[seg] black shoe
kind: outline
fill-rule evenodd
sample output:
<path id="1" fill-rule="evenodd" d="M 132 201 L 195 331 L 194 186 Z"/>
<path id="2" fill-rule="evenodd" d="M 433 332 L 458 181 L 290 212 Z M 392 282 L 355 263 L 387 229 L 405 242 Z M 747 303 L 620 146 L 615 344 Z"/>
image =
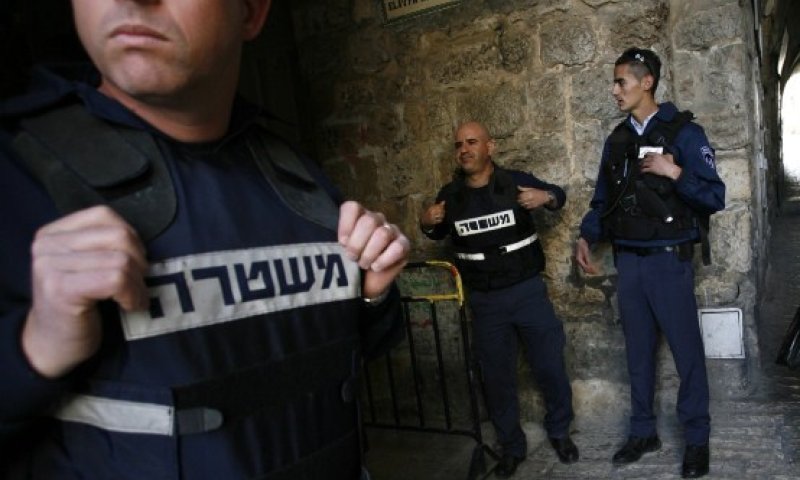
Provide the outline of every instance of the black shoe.
<path id="1" fill-rule="evenodd" d="M 512 476 L 515 472 L 519 463 L 521 463 L 524 459 L 524 457 L 518 457 L 508 454 L 504 454 L 495 469 L 495 476 L 502 478 L 507 478 Z"/>
<path id="2" fill-rule="evenodd" d="M 687 445 L 684 455 L 682 469 L 682 478 L 699 478 L 709 473 L 709 456 L 710 456 L 708 443 L 704 445 Z"/>
<path id="3" fill-rule="evenodd" d="M 549 438 L 550 443 L 555 451 L 559 459 L 562 463 L 569 464 L 578 461 L 579 457 L 579 452 L 577 447 L 568 435 L 566 438 Z"/>
<path id="4" fill-rule="evenodd" d="M 638 437 L 630 436 L 624 446 L 613 455 L 612 462 L 615 465 L 622 465 L 638 461 L 644 453 L 658 451 L 661 447 L 661 442 L 657 435 L 649 437 Z"/>

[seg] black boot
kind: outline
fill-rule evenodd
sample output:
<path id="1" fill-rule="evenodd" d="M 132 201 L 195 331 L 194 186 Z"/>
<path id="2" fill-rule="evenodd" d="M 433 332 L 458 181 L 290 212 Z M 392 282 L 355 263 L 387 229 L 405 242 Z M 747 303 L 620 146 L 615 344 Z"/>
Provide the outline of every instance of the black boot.
<path id="1" fill-rule="evenodd" d="M 577 462 L 579 458 L 579 452 L 577 447 L 568 435 L 566 438 L 548 438 L 559 459 L 563 463 L 568 464 Z"/>
<path id="2" fill-rule="evenodd" d="M 709 473 L 709 460 L 710 454 L 708 444 L 703 445 L 687 445 L 685 450 L 682 468 L 682 478 L 699 478 Z"/>
<path id="3" fill-rule="evenodd" d="M 519 457 L 509 454 L 504 454 L 495 469 L 495 476 L 502 478 L 508 478 L 512 476 L 515 472 L 519 463 L 521 463 L 524 459 L 524 457 Z"/>
<path id="4" fill-rule="evenodd" d="M 615 465 L 622 465 L 638 461 L 644 453 L 658 451 L 661 447 L 661 442 L 657 435 L 649 437 L 638 437 L 630 436 L 624 446 L 613 455 L 612 462 Z"/>

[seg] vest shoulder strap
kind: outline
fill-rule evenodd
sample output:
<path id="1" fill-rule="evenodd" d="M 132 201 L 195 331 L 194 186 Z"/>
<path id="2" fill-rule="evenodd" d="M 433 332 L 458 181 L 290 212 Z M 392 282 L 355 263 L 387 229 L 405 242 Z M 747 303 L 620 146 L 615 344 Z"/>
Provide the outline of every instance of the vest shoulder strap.
<path id="1" fill-rule="evenodd" d="M 682 128 L 694 118 L 694 114 L 690 111 L 686 110 L 677 113 L 671 122 L 661 122 L 652 130 L 648 136 L 648 140 L 659 146 L 671 146 L 674 142 Z"/>
<path id="2" fill-rule="evenodd" d="M 337 231 L 338 227 L 339 210 L 338 205 L 330 195 L 313 177 L 306 166 L 293 149 L 284 141 L 267 130 L 266 126 L 262 125 L 259 134 L 248 137 L 248 145 L 255 160 L 264 177 L 289 208 L 306 219 L 329 230 Z"/>
<path id="3" fill-rule="evenodd" d="M 26 167 L 44 186 L 61 212 L 65 214 L 100 204 L 108 205 L 133 226 L 145 241 L 154 238 L 169 226 L 175 216 L 177 204 L 172 182 L 162 155 L 151 135 L 147 132 L 121 127 L 114 127 L 91 115 L 78 103 L 21 120 L 21 130 L 13 140 L 13 147 Z"/>
<path id="4" fill-rule="evenodd" d="M 171 224 L 177 211 L 177 202 L 173 184 L 162 153 L 151 133 L 110 124 L 93 116 L 78 103 L 20 120 L 21 132 L 13 139 L 13 147 L 28 170 L 44 185 L 60 212 L 66 214 L 97 205 L 108 205 L 135 228 L 144 241 L 154 239 Z M 330 230 L 337 230 L 338 206 L 324 188 L 320 187 L 299 157 L 287 144 L 262 126 L 256 135 L 248 136 L 248 143 L 252 155 L 264 177 L 290 209 L 307 219 Z"/>
<path id="5" fill-rule="evenodd" d="M 513 178 L 509 172 L 503 168 L 495 166 L 493 178 L 492 194 L 498 204 L 505 205 L 512 205 L 516 206 L 516 200 L 518 193 L 517 186 Z"/>

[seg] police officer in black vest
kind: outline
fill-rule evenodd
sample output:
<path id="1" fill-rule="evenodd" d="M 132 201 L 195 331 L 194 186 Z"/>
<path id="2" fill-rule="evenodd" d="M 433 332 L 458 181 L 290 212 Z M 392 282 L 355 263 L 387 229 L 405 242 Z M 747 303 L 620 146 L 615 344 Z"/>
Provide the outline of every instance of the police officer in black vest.
<path id="1" fill-rule="evenodd" d="M 410 246 L 406 237 L 381 214 L 344 199 L 316 165 L 270 131 L 265 113 L 236 94 L 243 43 L 259 34 L 271 5 L 271 0 L 114 1 L 72 0 L 75 25 L 94 66 L 84 72 L 38 71 L 29 91 L 0 105 L 0 380 L 0 478 L 33 480 L 250 479 L 356 480 L 368 477 L 362 461 L 356 384 L 363 355 L 382 354 L 403 336 L 400 296 L 393 282 L 406 261 Z"/>
<path id="2" fill-rule="evenodd" d="M 469 301 L 474 317 L 475 343 L 486 387 L 489 414 L 504 452 L 495 472 L 501 478 L 511 477 L 526 454 L 526 438 L 520 426 L 516 382 L 517 335 L 524 341 L 528 362 L 543 391 L 547 412 L 544 423 L 551 443 L 561 461 L 569 464 L 578 460 L 579 452 L 569 436 L 569 426 L 573 417 L 571 387 L 566 373 L 563 355 L 565 336 L 561 322 L 556 317 L 540 273 L 544 266 L 544 256 L 530 211 L 539 207 L 557 209 L 563 207 L 566 197 L 561 187 L 544 182 L 529 174 L 499 167 L 491 159 L 496 144 L 484 126 L 474 121 L 459 126 L 455 138 L 455 153 L 459 168 L 453 181 L 441 189 L 434 205 L 426 209 L 420 219 L 421 230 L 430 238 L 438 240 L 450 235 L 457 265 L 469 290 Z"/>
<path id="3" fill-rule="evenodd" d="M 709 261 L 708 240 L 708 221 L 711 214 L 724 208 L 725 186 L 716 172 L 714 154 L 701 127 L 693 122 L 691 112 L 679 112 L 671 102 L 657 104 L 654 97 L 660 76 L 661 61 L 653 51 L 633 48 L 624 52 L 615 63 L 612 93 L 621 111 L 630 114 L 607 138 L 591 208 L 582 221 L 575 259 L 587 274 L 598 272 L 590 260 L 590 245 L 602 240 L 613 242 L 617 272 L 620 316 L 625 336 L 627 360 L 631 386 L 631 410 L 629 439 L 613 457 L 613 463 L 619 465 L 635 462 L 645 453 L 659 450 L 661 443 L 656 432 L 656 419 L 653 409 L 655 381 L 655 362 L 659 330 L 664 334 L 672 352 L 681 382 L 678 394 L 677 412 L 684 429 L 686 445 L 682 470 L 683 478 L 697 478 L 709 472 L 709 396 L 703 344 L 697 318 L 697 307 L 694 295 L 694 274 L 691 259 L 695 243 L 701 243 L 704 263 Z"/>

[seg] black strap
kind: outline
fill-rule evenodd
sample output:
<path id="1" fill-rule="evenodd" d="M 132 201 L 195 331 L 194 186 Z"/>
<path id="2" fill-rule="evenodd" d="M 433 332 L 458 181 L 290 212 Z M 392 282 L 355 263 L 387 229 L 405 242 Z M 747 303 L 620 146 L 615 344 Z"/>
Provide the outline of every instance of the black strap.
<path id="1" fill-rule="evenodd" d="M 40 180 L 62 213 L 66 214 L 96 205 L 104 204 L 111 207 L 133 226 L 145 241 L 154 238 L 169 226 L 176 213 L 176 199 L 169 172 L 154 140 L 147 132 L 119 127 L 114 127 L 91 115 L 80 105 L 71 105 L 20 121 L 22 130 L 14 139 L 13 146 L 31 173 Z"/>
<path id="2" fill-rule="evenodd" d="M 110 124 L 93 116 L 82 105 L 76 104 L 52 110 L 38 116 L 24 119 L 20 123 L 22 129 L 13 142 L 13 146 L 28 169 L 44 186 L 62 213 L 66 214 L 96 205 L 104 204 L 110 206 L 135 228 L 144 241 L 154 238 L 170 225 L 177 211 L 177 202 L 171 178 L 162 154 L 152 135 L 147 132 Z M 287 206 L 303 217 L 330 230 L 337 230 L 338 206 L 326 191 L 316 182 L 298 156 L 287 144 L 270 133 L 264 127 L 248 137 L 248 145 L 263 175 Z"/>
<path id="3" fill-rule="evenodd" d="M 701 254 L 703 263 L 706 267 L 711 264 L 709 235 L 710 227 L 710 219 L 708 215 L 703 215 L 698 217 L 698 229 L 700 234 Z"/>
<path id="4" fill-rule="evenodd" d="M 312 392 L 318 392 L 331 388 L 337 388 L 344 393 L 354 381 L 358 363 L 355 337 L 322 346 L 309 351 L 291 355 L 281 360 L 244 369 L 217 379 L 209 380 L 173 389 L 176 410 L 202 408 L 220 410 L 225 422 L 249 416 L 257 412 L 265 414 L 283 408 L 287 404 Z M 351 396 L 342 401 L 353 401 Z"/>
<path id="5" fill-rule="evenodd" d="M 682 128 L 694 118 L 694 115 L 690 110 L 677 112 L 671 122 L 659 122 L 651 132 L 648 137 L 649 141 L 654 145 L 668 148 L 673 145 L 678 134 Z"/>
<path id="6" fill-rule="evenodd" d="M 329 230 L 337 231 L 338 226 L 339 208 L 328 193 L 318 183 L 310 174 L 298 156 L 286 143 L 262 128 L 259 135 L 249 137 L 248 145 L 255 160 L 264 177 L 287 206 L 303 217 Z"/>

